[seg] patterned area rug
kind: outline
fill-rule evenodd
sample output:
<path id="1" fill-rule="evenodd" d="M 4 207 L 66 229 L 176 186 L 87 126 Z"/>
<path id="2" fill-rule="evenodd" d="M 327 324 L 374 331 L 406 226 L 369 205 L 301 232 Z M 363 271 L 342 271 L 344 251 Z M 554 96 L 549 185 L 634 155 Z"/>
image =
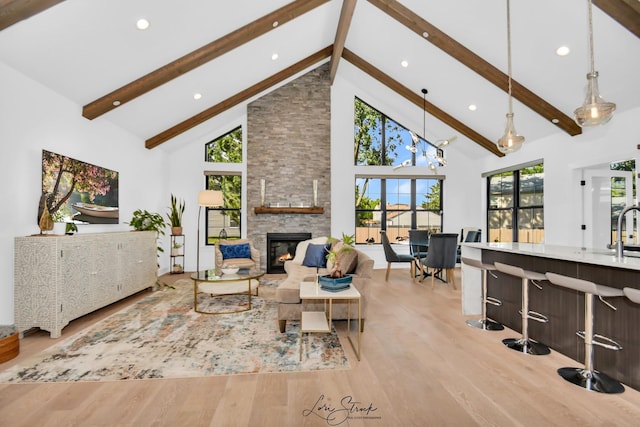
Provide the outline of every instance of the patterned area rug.
<path id="1" fill-rule="evenodd" d="M 351 368 L 336 334 L 304 334 L 302 361 L 299 361 L 299 322 L 287 322 L 286 334 L 279 333 L 277 322 L 277 303 L 268 297 L 273 293 L 273 283 L 260 283 L 260 296 L 252 298 L 252 309 L 241 313 L 218 315 L 197 314 L 193 309 L 193 283 L 189 280 L 178 280 L 174 288 L 155 292 L 129 307 L 68 338 L 22 363 L 0 373 L 0 382 L 11 383 L 95 381 L 155 378 L 197 377 L 214 375 L 302 371 Z M 212 305 L 225 304 L 241 307 L 248 305 L 247 296 L 229 296 L 211 299 L 207 294 L 200 295 L 199 308 L 217 309 Z"/>

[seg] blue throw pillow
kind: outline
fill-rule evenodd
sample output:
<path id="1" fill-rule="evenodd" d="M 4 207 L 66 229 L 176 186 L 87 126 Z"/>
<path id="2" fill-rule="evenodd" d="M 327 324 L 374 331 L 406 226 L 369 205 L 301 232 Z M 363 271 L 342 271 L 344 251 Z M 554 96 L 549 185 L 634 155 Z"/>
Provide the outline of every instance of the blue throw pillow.
<path id="1" fill-rule="evenodd" d="M 248 243 L 242 244 L 220 245 L 220 250 L 222 254 L 223 259 L 246 258 L 251 258 L 251 254 L 250 247 Z"/>
<path id="2" fill-rule="evenodd" d="M 327 251 L 331 245 L 329 244 L 309 244 L 306 251 L 305 257 L 303 261 L 303 265 L 308 267 L 325 268 L 327 261 L 326 257 L 328 253 Z"/>

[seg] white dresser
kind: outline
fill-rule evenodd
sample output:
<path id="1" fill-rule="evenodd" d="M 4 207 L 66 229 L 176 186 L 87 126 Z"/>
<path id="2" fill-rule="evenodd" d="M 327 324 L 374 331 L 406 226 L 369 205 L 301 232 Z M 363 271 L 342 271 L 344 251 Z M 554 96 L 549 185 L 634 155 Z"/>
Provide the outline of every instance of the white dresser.
<path id="1" fill-rule="evenodd" d="M 21 335 L 25 330 L 36 327 L 50 332 L 52 338 L 60 337 L 62 328 L 72 320 L 110 304 L 146 288 L 153 287 L 157 279 L 157 245 L 155 232 L 128 231 L 123 232 L 50 236 L 15 237 L 14 299 L 15 313 L 15 324 Z"/>

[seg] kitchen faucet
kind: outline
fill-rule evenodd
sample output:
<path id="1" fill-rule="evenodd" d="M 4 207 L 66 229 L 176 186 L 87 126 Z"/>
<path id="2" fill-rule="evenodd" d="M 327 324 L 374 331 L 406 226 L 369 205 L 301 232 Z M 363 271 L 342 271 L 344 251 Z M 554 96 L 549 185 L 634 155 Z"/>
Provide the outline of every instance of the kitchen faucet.
<path id="1" fill-rule="evenodd" d="M 624 246 L 622 236 L 622 221 L 626 213 L 631 210 L 636 210 L 640 212 L 640 205 L 630 205 L 625 207 L 619 215 L 617 221 L 617 229 L 616 244 L 615 246 L 617 257 L 622 259 L 623 255 Z"/>

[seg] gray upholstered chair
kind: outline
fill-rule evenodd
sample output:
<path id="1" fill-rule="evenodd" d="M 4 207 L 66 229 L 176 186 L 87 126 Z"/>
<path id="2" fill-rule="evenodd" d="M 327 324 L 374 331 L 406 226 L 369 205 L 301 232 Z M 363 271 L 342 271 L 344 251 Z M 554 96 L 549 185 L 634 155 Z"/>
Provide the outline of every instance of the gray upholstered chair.
<path id="1" fill-rule="evenodd" d="M 421 282 L 425 276 L 424 268 L 431 269 L 431 279 L 432 287 L 435 287 L 435 278 L 438 274 L 441 280 L 452 284 L 454 290 L 456 289 L 453 270 L 456 264 L 456 260 L 458 241 L 458 234 L 454 233 L 439 233 L 435 234 L 431 234 L 429 242 L 429 249 L 426 257 L 420 259 L 421 277 Z M 444 270 L 446 280 L 441 279 L 441 275 Z"/>
<path id="2" fill-rule="evenodd" d="M 387 267 L 385 279 L 387 282 L 388 280 L 392 263 L 410 263 L 411 266 L 410 271 L 412 278 L 414 277 L 414 259 L 412 255 L 408 254 L 399 254 L 395 252 L 390 243 L 385 231 L 380 231 L 381 235 L 381 240 L 384 250 L 385 256 L 387 263 Z"/>

